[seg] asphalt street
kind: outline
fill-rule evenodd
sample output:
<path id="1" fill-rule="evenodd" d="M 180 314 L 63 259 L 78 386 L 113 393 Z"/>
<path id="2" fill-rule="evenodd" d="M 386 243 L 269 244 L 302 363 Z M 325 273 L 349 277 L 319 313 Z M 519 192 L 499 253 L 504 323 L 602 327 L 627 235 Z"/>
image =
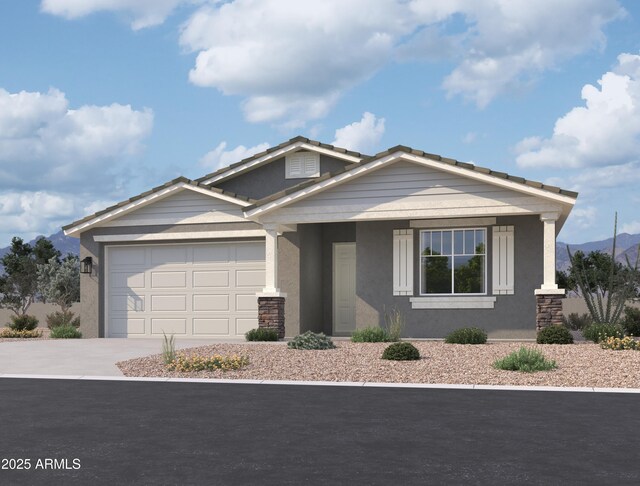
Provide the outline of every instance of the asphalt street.
<path id="1" fill-rule="evenodd" d="M 144 484 L 279 485 L 328 484 L 333 485 L 494 484 L 640 484 L 640 395 L 634 394 L 345 387 L 18 379 L 0 378 L 0 485 L 27 484 Z"/>

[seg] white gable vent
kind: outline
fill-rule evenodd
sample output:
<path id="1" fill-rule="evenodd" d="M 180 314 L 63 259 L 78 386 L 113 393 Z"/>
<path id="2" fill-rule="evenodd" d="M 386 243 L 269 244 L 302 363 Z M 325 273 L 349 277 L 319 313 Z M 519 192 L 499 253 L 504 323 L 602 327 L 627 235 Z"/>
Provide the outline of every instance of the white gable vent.
<path id="1" fill-rule="evenodd" d="M 286 155 L 285 161 L 286 169 L 286 179 L 301 178 L 309 178 L 318 177 L 320 173 L 319 154 L 314 152 L 299 151 L 291 154 Z"/>

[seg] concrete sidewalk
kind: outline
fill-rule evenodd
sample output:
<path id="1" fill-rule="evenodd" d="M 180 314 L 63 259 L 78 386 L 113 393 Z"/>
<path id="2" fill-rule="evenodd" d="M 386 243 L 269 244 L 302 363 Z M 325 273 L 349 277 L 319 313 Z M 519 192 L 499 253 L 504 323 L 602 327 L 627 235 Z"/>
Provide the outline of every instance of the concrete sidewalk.
<path id="1" fill-rule="evenodd" d="M 123 376 L 115 364 L 119 361 L 161 353 L 163 339 L 117 339 L 101 338 L 97 339 L 44 340 L 0 342 L 0 374 L 76 375 L 103 376 Z M 180 349 L 218 343 L 239 343 L 245 340 L 193 339 L 184 339 L 176 338 L 176 349 Z"/>

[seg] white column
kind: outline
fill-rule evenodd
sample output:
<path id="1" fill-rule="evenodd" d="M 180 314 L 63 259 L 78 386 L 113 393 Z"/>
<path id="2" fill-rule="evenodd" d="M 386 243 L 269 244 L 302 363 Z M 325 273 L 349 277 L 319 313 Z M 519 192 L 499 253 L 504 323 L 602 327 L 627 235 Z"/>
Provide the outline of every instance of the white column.
<path id="1" fill-rule="evenodd" d="M 278 261 L 278 234 L 275 227 L 269 227 L 265 226 L 266 233 L 265 250 L 265 288 L 263 289 L 263 293 L 268 294 L 274 294 L 279 292 L 278 285 L 278 277 L 277 273 Z"/>
<path id="2" fill-rule="evenodd" d="M 549 294 L 564 293 L 564 289 L 559 289 L 556 283 L 556 222 L 558 218 L 558 213 L 544 213 L 539 217 L 543 223 L 543 282 L 540 289 L 536 289 L 536 294 Z"/>

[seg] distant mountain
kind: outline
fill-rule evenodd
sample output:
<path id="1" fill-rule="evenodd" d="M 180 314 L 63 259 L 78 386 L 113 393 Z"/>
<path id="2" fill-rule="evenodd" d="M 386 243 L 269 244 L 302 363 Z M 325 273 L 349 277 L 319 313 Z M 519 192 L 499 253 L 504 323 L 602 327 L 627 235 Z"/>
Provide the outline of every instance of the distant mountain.
<path id="1" fill-rule="evenodd" d="M 631 235 L 626 233 L 622 233 L 617 236 L 616 247 L 616 260 L 625 264 L 627 256 L 631 262 L 635 262 L 635 260 L 640 242 L 640 234 Z M 579 250 L 583 251 L 586 254 L 593 251 L 601 251 L 608 254 L 612 254 L 613 242 L 613 238 L 609 238 L 604 240 L 579 244 L 569 244 L 572 253 Z M 567 244 L 562 242 L 557 242 L 556 247 L 556 266 L 558 270 L 566 270 L 570 265 L 570 261 L 567 249 Z"/>
<path id="2" fill-rule="evenodd" d="M 62 230 L 47 237 L 53 244 L 56 249 L 64 256 L 68 254 L 79 255 L 80 243 L 79 239 L 64 235 Z M 10 251 L 10 245 L 4 248 L 0 248 L 0 258 L 1 258 Z M 40 235 L 29 242 L 29 244 L 33 246 L 37 240 L 45 236 Z M 0 273 L 2 273 L 3 269 L 2 265 L 0 265 Z"/>

